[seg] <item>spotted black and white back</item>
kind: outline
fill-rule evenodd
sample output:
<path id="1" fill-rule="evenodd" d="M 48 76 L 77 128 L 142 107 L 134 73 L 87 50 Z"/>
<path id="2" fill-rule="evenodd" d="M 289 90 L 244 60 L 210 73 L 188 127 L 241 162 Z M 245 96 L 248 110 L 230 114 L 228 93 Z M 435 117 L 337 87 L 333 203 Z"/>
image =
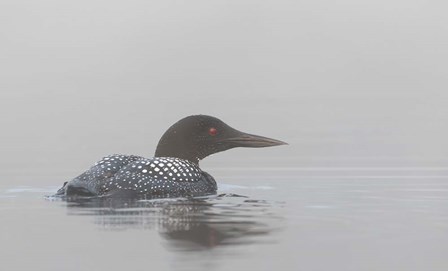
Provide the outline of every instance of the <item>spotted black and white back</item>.
<path id="1" fill-rule="evenodd" d="M 142 196 L 147 198 L 183 195 L 199 195 L 215 193 L 217 188 L 214 179 L 210 175 L 203 171 L 195 164 L 186 160 L 168 157 L 157 157 L 148 159 L 138 156 L 115 155 L 105 157 L 88 170 L 68 183 L 65 187 L 65 194 L 105 195 Z"/>

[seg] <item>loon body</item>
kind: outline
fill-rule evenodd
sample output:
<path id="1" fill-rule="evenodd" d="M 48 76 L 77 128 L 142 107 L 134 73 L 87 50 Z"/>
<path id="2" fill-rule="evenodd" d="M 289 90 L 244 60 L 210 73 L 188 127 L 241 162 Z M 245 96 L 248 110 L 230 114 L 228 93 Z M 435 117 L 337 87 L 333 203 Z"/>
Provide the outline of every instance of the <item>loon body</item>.
<path id="1" fill-rule="evenodd" d="M 68 182 L 59 190 L 56 195 L 69 197 L 84 196 L 90 197 L 95 196 L 146 198 L 192 196 L 199 196 L 215 194 L 217 189 L 216 183 L 213 177 L 199 168 L 199 161 L 204 158 L 214 153 L 237 147 L 266 147 L 286 144 L 284 142 L 264 137 L 243 133 L 229 126 L 217 118 L 203 115 L 196 115 L 187 117 L 177 122 L 167 130 L 160 140 L 154 158 L 147 158 L 131 155 L 112 155 L 105 157 L 79 176 Z"/>

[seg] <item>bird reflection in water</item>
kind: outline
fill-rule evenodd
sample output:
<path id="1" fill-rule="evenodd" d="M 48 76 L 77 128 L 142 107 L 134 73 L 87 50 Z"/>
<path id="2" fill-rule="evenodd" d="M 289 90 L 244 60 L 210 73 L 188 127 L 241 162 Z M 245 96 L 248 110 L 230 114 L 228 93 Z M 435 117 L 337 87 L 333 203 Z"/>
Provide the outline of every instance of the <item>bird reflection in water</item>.
<path id="1" fill-rule="evenodd" d="M 273 231 L 281 229 L 281 217 L 274 212 L 272 204 L 265 201 L 250 200 L 245 197 L 231 194 L 222 195 L 203 198 L 183 199 L 146 200 L 104 199 L 99 198 L 85 199 L 67 199 L 67 204 L 69 215 L 89 215 L 94 217 L 94 223 L 101 226 L 105 230 L 124 230 L 129 229 L 156 230 L 177 249 L 184 249 L 188 250 L 213 248 L 218 246 L 227 245 L 246 244 L 264 241 L 269 242 L 268 237 Z"/>

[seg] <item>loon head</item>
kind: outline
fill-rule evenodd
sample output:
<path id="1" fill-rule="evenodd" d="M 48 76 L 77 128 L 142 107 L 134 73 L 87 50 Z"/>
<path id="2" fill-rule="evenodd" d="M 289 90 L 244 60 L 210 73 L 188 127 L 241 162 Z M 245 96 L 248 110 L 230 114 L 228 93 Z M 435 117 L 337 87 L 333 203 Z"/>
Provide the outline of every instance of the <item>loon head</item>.
<path id="1" fill-rule="evenodd" d="M 182 119 L 170 127 L 163 135 L 158 144 L 155 154 L 156 157 L 173 157 L 188 160 L 197 164 L 202 159 L 212 154 L 237 147 L 250 147 L 254 148 L 267 147 L 281 145 L 286 145 L 287 143 L 277 140 L 265 137 L 245 133 L 237 130 L 229 126 L 222 121 L 214 117 L 205 115 L 195 115 L 186 117 Z"/>

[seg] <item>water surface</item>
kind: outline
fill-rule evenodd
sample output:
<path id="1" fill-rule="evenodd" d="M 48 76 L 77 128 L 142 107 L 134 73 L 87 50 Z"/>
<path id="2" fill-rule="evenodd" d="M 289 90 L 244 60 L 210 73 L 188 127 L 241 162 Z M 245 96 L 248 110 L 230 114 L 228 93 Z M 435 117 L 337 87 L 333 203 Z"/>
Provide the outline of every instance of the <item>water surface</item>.
<path id="1" fill-rule="evenodd" d="M 234 169 L 215 170 L 219 176 L 223 170 L 233 177 L 222 177 L 218 195 L 194 199 L 178 199 L 142 201 L 88 200 L 69 202 L 53 199 L 44 199 L 44 195 L 51 194 L 57 186 L 3 186 L 0 193 L 1 211 L 2 266 L 9 270 L 33 269 L 42 270 L 79 270 L 80 264 L 84 269 L 119 270 L 131 267 L 137 270 L 149 268 L 183 270 L 222 270 L 248 268 L 261 270 L 302 268 L 315 270 L 442 270 L 447 267 L 446 256 L 448 236 L 448 185 L 445 180 L 448 168 L 413 169 L 412 175 L 405 169 L 302 168 L 266 169 L 251 168 L 242 170 Z M 25 260 L 17 254 L 27 255 Z"/>

